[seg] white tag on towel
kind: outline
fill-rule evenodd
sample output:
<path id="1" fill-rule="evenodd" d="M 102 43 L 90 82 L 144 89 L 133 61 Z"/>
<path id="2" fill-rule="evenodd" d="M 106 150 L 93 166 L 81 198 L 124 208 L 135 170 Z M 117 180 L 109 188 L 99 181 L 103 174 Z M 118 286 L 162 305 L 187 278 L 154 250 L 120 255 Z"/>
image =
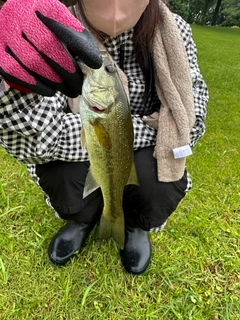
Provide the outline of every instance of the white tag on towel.
<path id="1" fill-rule="evenodd" d="M 181 158 L 186 157 L 192 154 L 192 151 L 190 146 L 188 145 L 184 145 L 186 146 L 183 146 L 176 148 L 173 149 L 174 157 L 176 159 L 177 159 Z"/>

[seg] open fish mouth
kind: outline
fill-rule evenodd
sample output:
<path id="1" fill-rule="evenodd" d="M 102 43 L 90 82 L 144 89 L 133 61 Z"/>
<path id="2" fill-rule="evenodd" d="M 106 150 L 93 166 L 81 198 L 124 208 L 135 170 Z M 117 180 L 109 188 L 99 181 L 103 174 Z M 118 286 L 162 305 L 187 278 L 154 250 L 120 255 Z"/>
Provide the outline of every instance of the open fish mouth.
<path id="1" fill-rule="evenodd" d="M 105 111 L 107 109 L 103 107 L 103 106 L 96 103 L 90 100 L 87 96 L 83 94 L 82 96 L 82 100 L 83 99 L 90 110 L 100 113 Z"/>
<path id="2" fill-rule="evenodd" d="M 86 95 L 82 95 L 82 98 L 85 102 L 88 107 L 89 110 L 95 113 L 99 114 L 108 113 L 112 106 L 112 104 L 107 107 L 105 107 L 97 103 L 90 100 Z"/>
<path id="3" fill-rule="evenodd" d="M 89 106 L 89 109 L 94 112 L 97 113 L 104 113 L 106 109 L 98 107 L 99 106 Z"/>

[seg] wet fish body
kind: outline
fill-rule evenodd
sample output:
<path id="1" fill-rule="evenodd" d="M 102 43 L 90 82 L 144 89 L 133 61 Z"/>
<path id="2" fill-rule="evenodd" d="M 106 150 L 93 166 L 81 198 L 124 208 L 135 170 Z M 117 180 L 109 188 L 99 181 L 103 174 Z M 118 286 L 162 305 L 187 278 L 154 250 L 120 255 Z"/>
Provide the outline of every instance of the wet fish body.
<path id="1" fill-rule="evenodd" d="M 100 240 L 108 239 L 112 237 L 116 240 L 120 249 L 124 247 L 125 236 L 124 215 L 122 206 L 124 187 L 129 184 L 138 184 L 138 181 L 133 158 L 133 141 L 134 137 L 133 128 L 129 104 L 125 91 L 121 82 L 114 62 L 107 52 L 102 52 L 103 64 L 101 68 L 96 70 L 83 66 L 84 80 L 80 102 L 80 113 L 82 124 L 82 146 L 87 148 L 90 164 L 90 168 L 86 180 L 84 190 L 84 198 L 100 186 L 103 195 L 104 205 L 100 222 L 99 233 Z"/>

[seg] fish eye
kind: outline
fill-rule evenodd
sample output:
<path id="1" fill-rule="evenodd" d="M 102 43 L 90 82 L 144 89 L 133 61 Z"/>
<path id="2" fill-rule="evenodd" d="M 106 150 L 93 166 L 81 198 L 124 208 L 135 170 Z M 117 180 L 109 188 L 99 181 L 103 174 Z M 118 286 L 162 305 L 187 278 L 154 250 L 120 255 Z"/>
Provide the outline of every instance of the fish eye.
<path id="1" fill-rule="evenodd" d="M 106 65 L 105 68 L 106 72 L 111 74 L 116 72 L 116 67 L 112 65 Z"/>

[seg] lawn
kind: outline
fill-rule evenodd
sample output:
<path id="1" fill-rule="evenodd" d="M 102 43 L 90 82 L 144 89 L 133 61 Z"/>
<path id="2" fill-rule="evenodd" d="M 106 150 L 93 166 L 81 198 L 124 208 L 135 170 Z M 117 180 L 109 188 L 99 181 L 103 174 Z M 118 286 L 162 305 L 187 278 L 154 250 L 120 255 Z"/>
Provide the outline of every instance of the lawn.
<path id="1" fill-rule="evenodd" d="M 26 168 L 0 149 L 0 247 L 0 320 L 19 320 L 24 319 L 57 320 L 112 320 L 116 319 L 137 320 L 148 320 L 152 319 L 165 320 L 236 320 L 240 319 L 240 166 L 239 162 L 240 146 L 240 58 L 239 54 L 240 42 L 240 29 L 234 29 L 193 26 L 194 39 L 198 47 L 199 64 L 209 88 L 211 98 L 208 107 L 207 132 L 194 149 L 194 153 L 188 160 L 187 167 L 193 179 L 193 189 L 182 202 L 161 233 L 151 235 L 153 255 L 150 267 L 143 276 L 133 277 L 125 273 L 121 265 L 116 245 L 112 241 L 102 246 L 98 242 L 96 229 L 92 234 L 81 254 L 77 255 L 71 263 L 62 268 L 54 268 L 48 263 L 46 251 L 51 237 L 64 222 L 55 218 L 53 212 L 45 204 L 41 193 L 28 176 Z"/>

